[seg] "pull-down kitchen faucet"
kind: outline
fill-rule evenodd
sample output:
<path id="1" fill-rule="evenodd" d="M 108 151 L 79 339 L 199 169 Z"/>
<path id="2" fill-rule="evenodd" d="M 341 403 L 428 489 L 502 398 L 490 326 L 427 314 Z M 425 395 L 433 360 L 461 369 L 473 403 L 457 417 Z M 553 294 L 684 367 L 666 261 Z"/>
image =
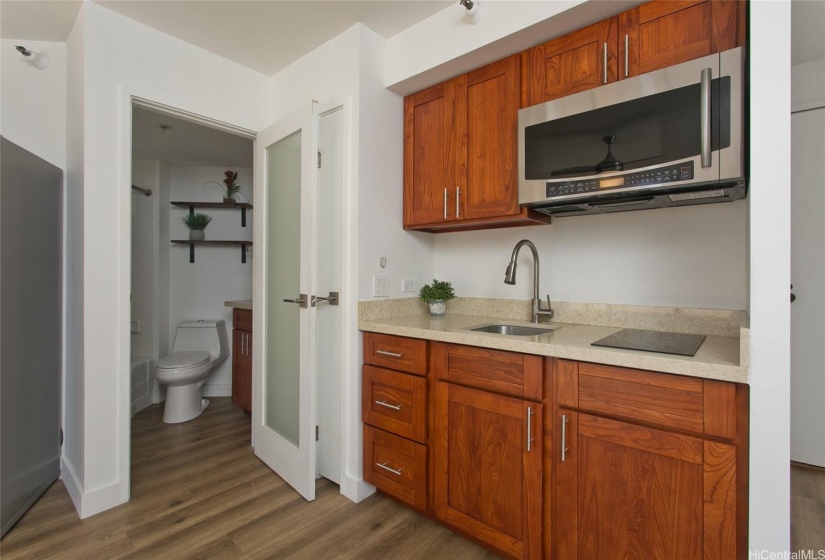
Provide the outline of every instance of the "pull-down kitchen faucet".
<path id="1" fill-rule="evenodd" d="M 539 298 L 539 256 L 535 245 L 530 241 L 525 239 L 518 242 L 514 248 L 511 259 L 506 269 L 504 283 L 511 285 L 516 285 L 516 270 L 518 254 L 523 245 L 527 245 L 530 249 L 532 253 L 534 261 L 533 295 L 532 304 L 532 323 L 538 323 L 541 317 L 553 318 L 555 312 L 551 309 L 549 294 L 547 297 L 547 308 L 543 308 L 541 300 Z"/>

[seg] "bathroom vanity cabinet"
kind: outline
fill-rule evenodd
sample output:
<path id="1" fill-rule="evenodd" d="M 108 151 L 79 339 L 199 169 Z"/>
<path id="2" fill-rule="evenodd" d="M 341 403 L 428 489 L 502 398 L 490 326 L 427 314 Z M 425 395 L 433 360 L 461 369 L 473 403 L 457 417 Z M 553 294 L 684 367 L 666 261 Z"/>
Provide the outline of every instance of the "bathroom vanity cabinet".
<path id="1" fill-rule="evenodd" d="M 232 370 L 232 403 L 239 406 L 248 414 L 251 414 L 252 402 L 252 311 L 247 309 L 233 308 Z"/>

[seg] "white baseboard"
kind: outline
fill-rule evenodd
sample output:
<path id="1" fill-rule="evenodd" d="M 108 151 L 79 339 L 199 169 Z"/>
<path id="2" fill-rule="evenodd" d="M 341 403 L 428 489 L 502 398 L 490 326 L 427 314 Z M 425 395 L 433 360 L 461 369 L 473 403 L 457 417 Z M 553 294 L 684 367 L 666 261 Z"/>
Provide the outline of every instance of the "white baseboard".
<path id="1" fill-rule="evenodd" d="M 201 389 L 202 397 L 232 397 L 232 388 L 231 384 L 204 384 Z"/>
<path id="2" fill-rule="evenodd" d="M 363 478 L 355 478 L 345 474 L 340 487 L 340 494 L 351 500 L 355 503 L 358 503 L 376 492 L 376 487 L 364 481 Z"/>
<path id="3" fill-rule="evenodd" d="M 61 477 L 80 518 L 83 519 L 125 503 L 128 499 L 121 499 L 121 485 L 118 483 L 87 492 L 84 491 L 83 486 L 74 468 L 64 457 L 62 461 L 62 470 Z"/>

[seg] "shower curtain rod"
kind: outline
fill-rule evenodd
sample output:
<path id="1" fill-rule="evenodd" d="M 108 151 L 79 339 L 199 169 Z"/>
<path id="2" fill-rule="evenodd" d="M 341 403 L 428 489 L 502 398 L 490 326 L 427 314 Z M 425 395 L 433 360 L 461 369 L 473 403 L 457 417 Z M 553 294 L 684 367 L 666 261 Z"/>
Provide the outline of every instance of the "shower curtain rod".
<path id="1" fill-rule="evenodd" d="M 150 189 L 141 188 L 141 187 L 134 185 L 132 185 L 132 189 L 138 191 L 142 193 L 147 197 L 152 195 L 152 190 Z"/>

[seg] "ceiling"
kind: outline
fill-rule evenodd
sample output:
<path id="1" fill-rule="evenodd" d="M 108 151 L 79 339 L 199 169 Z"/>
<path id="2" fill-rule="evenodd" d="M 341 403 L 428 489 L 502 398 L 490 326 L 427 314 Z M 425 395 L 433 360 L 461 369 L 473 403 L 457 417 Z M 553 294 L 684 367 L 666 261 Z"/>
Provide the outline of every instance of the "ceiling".
<path id="1" fill-rule="evenodd" d="M 825 3 L 821 0 L 793 0 L 792 5 L 792 64 L 795 65 L 825 58 L 825 38 L 823 34 L 825 30 Z"/>
<path id="2" fill-rule="evenodd" d="M 133 158 L 140 159 L 160 160 L 179 165 L 222 166 L 229 168 L 246 167 L 251 168 L 253 164 L 253 143 L 250 139 L 138 107 L 133 107 L 133 143 L 132 148 Z M 173 127 L 164 131 L 159 125 L 161 124 Z"/>
<path id="3" fill-rule="evenodd" d="M 304 0 L 95 0 L 96 4 L 269 76 L 274 74 L 355 24 L 360 22 L 385 38 L 389 38 L 457 2 L 441 0 L 330 0 L 324 1 Z M 83 2 L 73 0 L 59 1 L 1 0 L 0 34 L 4 38 L 65 42 Z"/>

